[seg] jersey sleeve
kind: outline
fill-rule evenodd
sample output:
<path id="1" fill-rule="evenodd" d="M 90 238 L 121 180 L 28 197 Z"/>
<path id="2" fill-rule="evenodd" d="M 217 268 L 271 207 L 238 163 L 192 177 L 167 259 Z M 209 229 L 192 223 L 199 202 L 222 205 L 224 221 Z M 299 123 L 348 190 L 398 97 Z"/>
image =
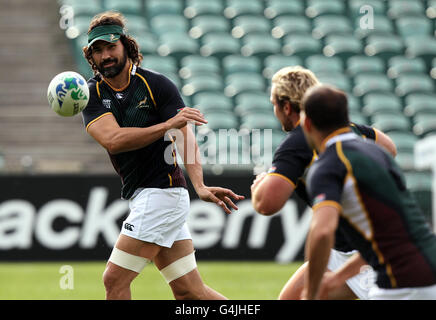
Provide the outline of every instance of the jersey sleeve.
<path id="1" fill-rule="evenodd" d="M 369 126 L 361 124 L 351 123 L 351 128 L 356 134 L 360 136 L 364 136 L 365 138 L 370 139 L 375 141 L 376 139 L 376 134 L 375 129 Z"/>
<path id="2" fill-rule="evenodd" d="M 97 88 L 97 82 L 92 79 L 88 81 L 88 85 L 90 94 L 90 98 L 86 107 L 82 112 L 82 116 L 84 125 L 87 130 L 90 124 L 91 124 L 102 116 L 106 114 L 110 113 L 110 110 L 104 107 L 102 102 L 98 95 Z"/>
<path id="3" fill-rule="evenodd" d="M 175 116 L 179 110 L 185 107 L 185 104 L 175 84 L 169 79 L 163 75 L 157 74 L 154 85 L 154 90 L 152 89 L 155 93 L 155 99 L 157 106 L 158 110 L 163 122 Z"/>

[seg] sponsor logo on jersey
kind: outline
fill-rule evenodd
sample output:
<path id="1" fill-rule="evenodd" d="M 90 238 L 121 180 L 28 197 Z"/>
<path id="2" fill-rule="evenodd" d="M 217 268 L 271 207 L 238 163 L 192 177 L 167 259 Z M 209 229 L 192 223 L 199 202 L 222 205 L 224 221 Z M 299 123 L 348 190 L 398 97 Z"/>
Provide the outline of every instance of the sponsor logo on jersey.
<path id="1" fill-rule="evenodd" d="M 112 108 L 111 107 L 111 100 L 109 99 L 103 99 L 102 102 L 105 108 L 106 107 L 108 109 Z"/>

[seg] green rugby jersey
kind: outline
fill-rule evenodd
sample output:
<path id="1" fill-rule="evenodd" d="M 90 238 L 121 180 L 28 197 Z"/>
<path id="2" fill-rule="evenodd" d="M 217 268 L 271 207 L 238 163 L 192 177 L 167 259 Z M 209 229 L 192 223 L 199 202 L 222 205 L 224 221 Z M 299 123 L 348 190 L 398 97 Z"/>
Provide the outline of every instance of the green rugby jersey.
<path id="1" fill-rule="evenodd" d="M 185 105 L 175 85 L 163 75 L 131 64 L 129 71 L 129 81 L 125 88 L 117 89 L 113 88 L 104 80 L 97 75 L 88 81 L 90 92 L 90 99 L 87 106 L 82 113 L 84 124 L 87 130 L 93 122 L 106 115 L 112 114 L 115 118 L 120 127 L 149 127 L 163 122 L 175 116 Z M 117 154 L 109 154 L 112 163 L 122 182 L 122 190 L 121 195 L 123 199 L 130 199 L 137 188 L 154 188 L 187 187 L 183 172 L 176 162 L 175 145 L 163 137 L 141 149 Z M 169 152 L 170 156 L 165 159 L 165 154 Z"/>
<path id="2" fill-rule="evenodd" d="M 346 127 L 335 132 L 325 139 L 325 150 L 309 170 L 307 179 L 309 196 L 313 201 L 313 210 L 324 205 L 334 206 L 340 209 L 339 227 L 348 240 L 361 254 L 377 273 L 377 285 L 382 288 L 397 288 L 429 286 L 436 284 L 436 238 L 412 195 L 406 188 L 404 176 L 392 157 L 380 147 L 367 140 L 360 139 Z"/>

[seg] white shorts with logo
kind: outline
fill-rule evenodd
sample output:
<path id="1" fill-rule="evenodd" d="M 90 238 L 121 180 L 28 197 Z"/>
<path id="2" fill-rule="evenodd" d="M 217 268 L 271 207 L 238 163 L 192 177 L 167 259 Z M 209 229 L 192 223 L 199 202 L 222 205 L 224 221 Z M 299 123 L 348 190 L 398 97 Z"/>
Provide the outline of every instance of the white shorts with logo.
<path id="1" fill-rule="evenodd" d="M 189 193 L 184 187 L 168 188 L 164 189 L 156 188 L 146 188 L 137 191 L 135 196 L 129 200 L 130 213 L 122 225 L 121 234 L 147 242 L 154 243 L 160 246 L 171 248 L 175 241 L 188 239 L 192 239 L 186 222 L 188 216 L 190 205 Z"/>
<path id="2" fill-rule="evenodd" d="M 360 273 L 349 279 L 346 282 L 348 286 L 360 300 L 368 300 L 369 298 L 368 294 L 370 289 L 375 286 L 376 274 L 372 268 L 368 264 L 362 268 Z M 349 252 L 343 252 L 332 249 L 330 255 L 329 261 L 327 267 L 329 270 L 334 271 L 338 269 L 353 255 L 358 251 L 353 250 Z"/>

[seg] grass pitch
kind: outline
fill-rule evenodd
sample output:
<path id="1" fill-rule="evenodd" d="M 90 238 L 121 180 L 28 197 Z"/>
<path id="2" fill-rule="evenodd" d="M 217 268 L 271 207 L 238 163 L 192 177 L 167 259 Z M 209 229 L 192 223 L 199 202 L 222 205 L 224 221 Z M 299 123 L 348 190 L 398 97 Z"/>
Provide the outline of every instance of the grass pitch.
<path id="1" fill-rule="evenodd" d="M 105 298 L 105 292 L 101 277 L 105 267 L 105 262 L 53 262 L 47 263 L 29 262 L 27 263 L 0 263 L 0 300 L 99 300 Z M 302 263 L 296 262 L 288 264 L 279 264 L 272 262 L 204 262 L 199 261 L 197 265 L 205 283 L 230 299 L 243 300 L 275 300 L 284 284 Z M 138 300 L 174 300 L 172 292 L 154 265 L 148 265 L 132 284 L 132 298 Z M 69 273 L 62 272 L 62 266 L 68 266 Z M 68 279 L 64 278 L 68 275 Z"/>

